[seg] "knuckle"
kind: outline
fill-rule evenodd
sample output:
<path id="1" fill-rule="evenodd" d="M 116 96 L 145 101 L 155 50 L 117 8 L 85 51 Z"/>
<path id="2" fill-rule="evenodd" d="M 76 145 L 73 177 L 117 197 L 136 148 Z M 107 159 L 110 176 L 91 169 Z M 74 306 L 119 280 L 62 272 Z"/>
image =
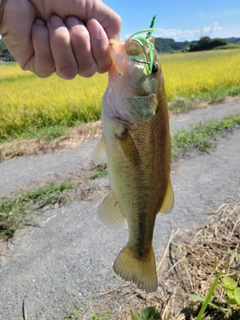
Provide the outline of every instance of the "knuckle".
<path id="1" fill-rule="evenodd" d="M 110 67 L 111 67 L 111 63 L 107 63 L 109 64 L 98 65 L 97 72 L 101 74 L 109 71 Z"/>
<path id="2" fill-rule="evenodd" d="M 88 69 L 84 69 L 86 70 L 80 69 L 79 70 L 78 74 L 83 77 L 85 78 L 89 78 L 93 76 L 97 71 L 97 70 L 96 68 L 92 69 L 94 68 L 90 68 Z"/>
<path id="3" fill-rule="evenodd" d="M 78 73 L 79 75 L 87 78 L 93 76 L 97 71 L 97 65 L 92 63 L 93 64 L 91 64 L 87 66 L 86 65 L 84 66 L 79 67 L 79 71 Z"/>
<path id="4" fill-rule="evenodd" d="M 64 79 L 68 80 L 72 79 L 77 75 L 78 71 L 76 64 L 74 64 L 70 63 L 66 65 L 62 65 L 56 68 L 56 74 L 60 77 Z"/>

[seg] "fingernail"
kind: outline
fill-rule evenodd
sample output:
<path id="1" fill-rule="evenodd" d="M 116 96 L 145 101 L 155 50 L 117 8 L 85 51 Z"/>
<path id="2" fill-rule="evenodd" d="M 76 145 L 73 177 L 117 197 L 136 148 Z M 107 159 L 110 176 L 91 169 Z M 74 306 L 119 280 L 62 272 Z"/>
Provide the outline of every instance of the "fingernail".
<path id="1" fill-rule="evenodd" d="M 64 25 L 63 20 L 58 16 L 54 15 L 53 17 L 52 15 L 48 21 L 48 23 L 52 26 L 60 26 Z"/>
<path id="2" fill-rule="evenodd" d="M 35 25 L 40 26 L 45 26 L 45 23 L 42 19 L 38 18 L 35 20 Z"/>

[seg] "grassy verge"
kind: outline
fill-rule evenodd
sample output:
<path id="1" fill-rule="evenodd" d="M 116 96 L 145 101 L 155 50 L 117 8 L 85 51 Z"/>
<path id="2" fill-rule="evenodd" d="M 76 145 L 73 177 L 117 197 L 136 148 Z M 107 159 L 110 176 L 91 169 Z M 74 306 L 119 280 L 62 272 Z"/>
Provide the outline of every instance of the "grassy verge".
<path id="1" fill-rule="evenodd" d="M 22 226 L 30 223 L 32 214 L 37 212 L 45 207 L 51 207 L 60 206 L 64 205 L 67 201 L 66 191 L 75 187 L 76 185 L 71 182 L 65 182 L 40 188 L 35 190 L 22 193 L 8 198 L 4 197 L 0 198 L 0 241 L 7 240 L 13 237 L 17 230 Z"/>
<path id="2" fill-rule="evenodd" d="M 52 185 L 21 194 L 19 194 L 9 198 L 0 198 L 0 239 L 5 240 L 13 237 L 19 227 L 29 222 L 28 218 L 32 212 L 33 213 L 44 207 L 57 205 L 59 206 L 65 204 L 67 200 L 67 191 L 76 187 L 78 184 L 71 182 L 65 182 L 53 185 Z M 218 121 L 214 121 L 206 124 L 201 124 L 192 129 L 180 131 L 172 136 L 172 159 L 173 161 L 180 157 L 184 156 L 194 150 L 202 152 L 206 152 L 213 146 L 216 136 L 229 130 L 235 126 L 240 126 L 240 115 L 233 115 Z M 92 173 L 87 178 L 88 181 L 108 176 L 107 170 L 105 166 L 100 166 Z"/>
<path id="3" fill-rule="evenodd" d="M 228 44 L 224 46 L 220 46 L 213 49 L 214 50 L 221 50 L 236 49 L 240 49 L 240 43 L 235 43 L 231 44 Z"/>
<path id="4" fill-rule="evenodd" d="M 223 102 L 227 97 L 235 97 L 240 96 L 240 85 L 230 87 L 226 88 L 220 88 L 212 90 L 204 90 L 201 92 L 193 94 L 193 93 L 186 94 L 185 96 L 173 98 L 173 99 L 169 101 L 169 111 L 176 113 L 180 113 L 189 111 L 194 109 L 198 109 L 201 104 L 210 104 Z"/>
<path id="5" fill-rule="evenodd" d="M 65 125 L 51 125 L 53 126 L 49 126 L 37 128 L 32 128 L 32 130 L 27 130 L 23 132 L 19 135 L 18 139 L 40 139 L 46 141 L 50 141 L 55 139 L 66 134 L 68 129 L 69 128 Z M 13 136 L 11 139 L 9 137 L 8 141 L 14 140 Z"/>
<path id="6" fill-rule="evenodd" d="M 240 115 L 236 115 L 228 116 L 222 119 L 223 120 L 218 120 L 203 124 L 201 123 L 195 127 L 191 129 L 187 130 L 183 130 L 177 133 L 172 135 L 172 160 L 175 160 L 179 157 L 186 155 L 190 151 L 195 150 L 203 152 L 207 151 L 214 146 L 214 140 L 216 137 L 218 135 L 229 130 L 235 126 L 240 126 Z"/>
<path id="7" fill-rule="evenodd" d="M 33 154 L 38 154 L 44 152 L 49 152 L 58 149 L 68 148 L 75 147 L 81 144 L 82 141 L 88 138 L 92 138 L 99 137 L 100 134 L 102 134 L 102 130 L 101 121 L 96 122 L 92 122 L 73 128 L 69 128 L 65 126 L 57 126 L 47 127 L 40 129 L 33 133 L 27 131 L 23 136 L 26 138 L 13 139 L 0 144 L 0 161 L 8 160 L 14 158 L 18 156 L 25 156 Z"/>

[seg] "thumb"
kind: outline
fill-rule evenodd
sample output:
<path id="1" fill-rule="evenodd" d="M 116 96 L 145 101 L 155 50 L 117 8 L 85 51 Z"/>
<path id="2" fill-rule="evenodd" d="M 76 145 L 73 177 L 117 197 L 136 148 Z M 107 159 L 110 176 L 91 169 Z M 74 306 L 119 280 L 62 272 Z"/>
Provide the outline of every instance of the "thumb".
<path id="1" fill-rule="evenodd" d="M 120 36 L 120 31 L 122 22 L 120 17 L 116 12 L 106 5 L 100 1 L 95 1 L 94 3 L 94 7 L 92 8 L 88 8 L 89 12 L 87 14 L 87 18 L 88 20 L 92 19 L 92 18 L 97 20 L 101 25 L 105 31 L 109 39 L 114 39 L 119 40 Z"/>

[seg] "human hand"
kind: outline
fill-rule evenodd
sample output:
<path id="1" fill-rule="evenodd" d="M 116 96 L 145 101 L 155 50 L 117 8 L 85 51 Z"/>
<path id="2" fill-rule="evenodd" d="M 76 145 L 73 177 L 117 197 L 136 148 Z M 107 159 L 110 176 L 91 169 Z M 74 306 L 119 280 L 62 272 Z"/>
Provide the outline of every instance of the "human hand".
<path id="1" fill-rule="evenodd" d="M 11 53 L 18 62 L 23 70 L 30 70 L 40 77 L 48 77 L 55 71 L 59 77 L 66 79 L 72 79 L 78 74 L 84 77 L 90 77 L 96 72 L 102 73 L 108 71 L 111 65 L 111 60 L 109 54 L 109 43 L 108 39 L 113 38 L 118 39 L 121 25 L 121 20 L 117 13 L 98 0 L 7 0 L 3 10 L 3 16 L 0 22 L 0 33 L 7 47 Z M 5 0 L 0 0 L 3 5 Z"/>

